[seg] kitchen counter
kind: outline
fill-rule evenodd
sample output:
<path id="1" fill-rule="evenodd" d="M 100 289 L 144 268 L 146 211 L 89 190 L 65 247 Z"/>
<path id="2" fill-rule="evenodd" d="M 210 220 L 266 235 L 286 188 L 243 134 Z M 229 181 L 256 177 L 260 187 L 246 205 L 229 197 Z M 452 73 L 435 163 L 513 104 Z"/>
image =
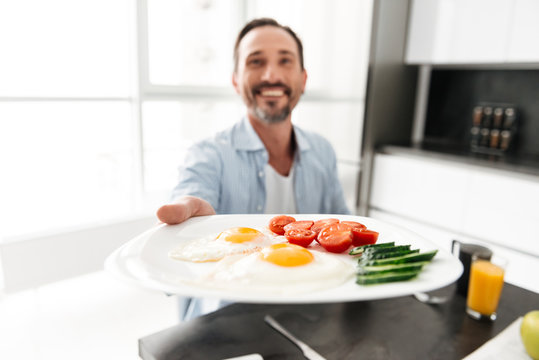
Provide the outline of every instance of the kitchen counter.
<path id="1" fill-rule="evenodd" d="M 418 157 L 435 160 L 447 161 L 468 166 L 474 166 L 489 169 L 503 171 L 513 176 L 518 175 L 537 177 L 539 181 L 539 158 L 528 157 L 526 158 L 518 158 L 508 154 L 503 156 L 489 155 L 476 153 L 456 147 L 431 144 L 429 145 L 402 146 L 392 145 L 385 145 L 379 148 L 378 152 L 383 154 L 404 155 Z"/>
<path id="2" fill-rule="evenodd" d="M 411 296 L 379 300 L 344 303 L 291 305 L 233 304 L 218 311 L 139 339 L 139 354 L 145 360 L 184 359 L 220 359 L 259 352 L 265 359 L 303 359 L 300 349 L 263 322 L 264 315 L 270 314 L 287 329 L 328 359 L 461 359 L 498 334 L 520 316 L 531 310 L 539 309 L 539 294 L 505 283 L 498 311 L 498 319 L 494 322 L 482 322 L 471 319 L 465 312 L 465 298 L 455 293 L 455 284 L 435 291 L 436 295 L 449 295 L 449 301 L 439 305 L 423 304 Z"/>

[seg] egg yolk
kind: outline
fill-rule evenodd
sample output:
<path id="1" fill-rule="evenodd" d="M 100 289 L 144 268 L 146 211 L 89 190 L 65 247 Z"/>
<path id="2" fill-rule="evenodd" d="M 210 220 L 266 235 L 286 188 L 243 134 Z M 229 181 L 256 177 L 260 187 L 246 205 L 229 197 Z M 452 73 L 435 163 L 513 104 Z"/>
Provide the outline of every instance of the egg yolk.
<path id="1" fill-rule="evenodd" d="M 300 246 L 284 243 L 272 245 L 264 249 L 261 253 L 262 260 L 267 261 L 276 265 L 288 267 L 300 266 L 305 265 L 313 261 L 314 257 L 308 250 Z"/>
<path id="2" fill-rule="evenodd" d="M 228 229 L 219 234 L 217 238 L 230 242 L 235 243 L 240 243 L 247 242 L 251 241 L 260 236 L 262 236 L 261 232 L 255 229 L 243 227 L 238 227 L 234 228 Z"/>

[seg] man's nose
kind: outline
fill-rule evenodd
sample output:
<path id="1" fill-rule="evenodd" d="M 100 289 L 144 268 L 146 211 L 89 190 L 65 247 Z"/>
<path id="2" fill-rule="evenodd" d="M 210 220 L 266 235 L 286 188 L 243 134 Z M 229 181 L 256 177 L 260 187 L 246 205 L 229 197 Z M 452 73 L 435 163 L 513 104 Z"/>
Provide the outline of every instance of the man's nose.
<path id="1" fill-rule="evenodd" d="M 273 83 L 277 82 L 281 80 L 281 77 L 280 72 L 277 66 L 270 64 L 266 66 L 262 75 L 262 79 L 261 80 Z"/>

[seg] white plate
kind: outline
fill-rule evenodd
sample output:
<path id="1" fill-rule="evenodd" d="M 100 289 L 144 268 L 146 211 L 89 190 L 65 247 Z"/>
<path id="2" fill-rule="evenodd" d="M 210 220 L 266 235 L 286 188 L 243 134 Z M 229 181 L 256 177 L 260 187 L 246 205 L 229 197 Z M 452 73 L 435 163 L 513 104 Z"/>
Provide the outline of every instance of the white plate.
<path id="1" fill-rule="evenodd" d="M 260 228 L 267 227 L 268 222 L 275 215 L 218 215 L 192 218 L 179 225 L 158 225 L 126 243 L 109 256 L 104 267 L 125 280 L 134 282 L 144 287 L 168 293 L 194 297 L 207 297 L 246 303 L 326 303 L 378 299 L 409 295 L 418 292 L 430 291 L 448 285 L 457 279 L 462 272 L 462 266 L 459 260 L 443 249 L 438 248 L 435 244 L 408 230 L 385 222 L 366 217 L 339 215 L 314 215 L 302 214 L 295 216 L 297 220 L 316 220 L 330 217 L 361 222 L 369 228 L 380 233 L 378 242 L 389 242 L 393 241 L 397 244 L 411 244 L 413 248 L 419 248 L 423 253 L 437 248 L 438 252 L 432 262 L 425 267 L 418 277 L 410 281 L 364 286 L 357 285 L 354 277 L 342 285 L 330 289 L 303 294 L 277 295 L 261 294 L 253 291 L 240 293 L 194 285 L 185 281 L 202 275 L 213 267 L 217 263 L 190 263 L 169 258 L 168 252 L 184 241 L 218 233 L 228 228 L 238 226 Z M 333 254 L 346 261 L 356 265 L 356 260 L 348 254 Z"/>

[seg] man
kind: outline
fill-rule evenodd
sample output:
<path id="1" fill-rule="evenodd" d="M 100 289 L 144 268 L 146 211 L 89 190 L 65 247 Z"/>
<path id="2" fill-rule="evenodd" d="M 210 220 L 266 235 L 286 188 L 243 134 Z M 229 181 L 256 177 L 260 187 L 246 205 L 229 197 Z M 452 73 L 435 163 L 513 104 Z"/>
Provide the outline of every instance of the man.
<path id="1" fill-rule="evenodd" d="M 303 62 L 303 50 L 301 41 L 291 29 L 281 25 L 272 19 L 263 18 L 251 21 L 240 31 L 234 49 L 234 68 L 232 83 L 236 91 L 242 98 L 247 108 L 246 117 L 231 128 L 191 147 L 184 163 L 179 170 L 179 181 L 173 192 L 173 203 L 158 208 L 157 215 L 162 222 L 169 224 L 178 224 L 193 216 L 240 213 L 348 213 L 337 174 L 335 154 L 330 144 L 321 136 L 304 131 L 292 125 L 291 113 L 304 91 L 307 77 Z M 189 299 L 180 299 L 181 318 L 185 320 L 215 309 L 217 304 L 208 300 L 193 302 Z"/>
<path id="2" fill-rule="evenodd" d="M 304 91 L 307 77 L 303 61 L 303 49 L 301 41 L 291 29 L 281 25 L 272 19 L 263 18 L 251 21 L 240 31 L 234 49 L 234 68 L 232 83 L 236 91 L 242 98 L 247 108 L 246 118 L 212 138 L 195 145 L 190 149 L 185 162 L 179 169 L 179 182 L 173 192 L 173 203 L 158 208 L 157 215 L 162 222 L 169 224 L 178 224 L 193 216 L 233 213 L 348 213 L 337 174 L 335 154 L 330 144 L 321 136 L 304 131 L 292 125 L 291 114 Z"/>

